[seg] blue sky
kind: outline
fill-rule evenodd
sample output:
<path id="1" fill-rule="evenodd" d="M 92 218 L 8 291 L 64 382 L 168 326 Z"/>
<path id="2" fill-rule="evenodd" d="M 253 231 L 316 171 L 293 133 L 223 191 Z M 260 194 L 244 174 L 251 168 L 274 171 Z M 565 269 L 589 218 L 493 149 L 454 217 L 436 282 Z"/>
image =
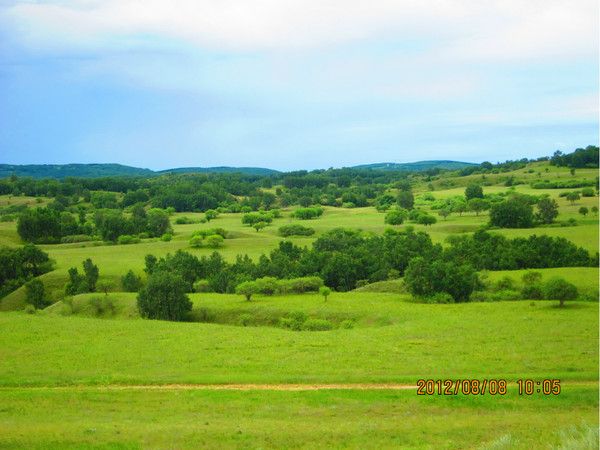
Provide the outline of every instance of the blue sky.
<path id="1" fill-rule="evenodd" d="M 326 0 L 74 0 L 20 1 L 0 0 L 0 163 L 114 162 L 155 169 L 186 166 L 259 166 L 285 170 L 336 167 L 384 161 L 403 162 L 430 159 L 450 159 L 478 162 L 540 156 L 598 143 L 598 6 L 596 1 L 538 1 Z"/>

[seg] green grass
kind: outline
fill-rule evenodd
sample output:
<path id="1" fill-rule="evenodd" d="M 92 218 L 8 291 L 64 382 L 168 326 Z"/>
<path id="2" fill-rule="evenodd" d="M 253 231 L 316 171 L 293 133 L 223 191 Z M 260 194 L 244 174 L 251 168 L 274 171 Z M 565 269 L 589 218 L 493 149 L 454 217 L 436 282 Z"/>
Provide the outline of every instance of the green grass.
<path id="1" fill-rule="evenodd" d="M 172 391 L 109 391 L 97 388 L 48 390 L 0 389 L 0 431 L 3 448 L 171 448 L 354 448 L 457 449 L 472 448 L 477 442 L 483 448 L 523 449 L 555 447 L 576 441 L 564 436 L 577 426 L 593 438 L 597 422 L 598 390 L 592 387 L 565 386 L 557 397 L 520 397 L 513 387 L 505 396 L 455 397 L 417 397 L 414 391 L 324 391 L 302 392 L 254 391 L 243 392 L 182 390 Z"/>
<path id="2" fill-rule="evenodd" d="M 302 310 L 311 315 L 354 315 L 360 325 L 353 329 L 336 329 L 325 332 L 297 332 L 271 327 L 246 327 L 199 323 L 174 323 L 140 320 L 106 320 L 45 314 L 7 313 L 0 315 L 0 384 L 7 386 L 122 383 L 219 383 L 412 382 L 421 377 L 455 378 L 527 376 L 594 380 L 598 375 L 598 303 L 574 302 L 561 309 L 552 302 L 510 302 L 439 305 L 416 304 L 402 301 L 392 294 L 333 294 L 325 306 L 321 300 L 294 296 L 283 298 L 262 298 L 251 304 L 233 296 L 194 297 L 196 307 L 203 305 L 218 315 L 246 313 L 276 315 L 281 311 Z"/>

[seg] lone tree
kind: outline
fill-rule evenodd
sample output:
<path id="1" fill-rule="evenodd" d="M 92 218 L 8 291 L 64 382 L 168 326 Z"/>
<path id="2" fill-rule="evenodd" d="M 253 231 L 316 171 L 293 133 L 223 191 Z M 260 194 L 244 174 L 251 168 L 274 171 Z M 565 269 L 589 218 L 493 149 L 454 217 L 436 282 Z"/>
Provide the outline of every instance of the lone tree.
<path id="1" fill-rule="evenodd" d="M 387 212 L 384 220 L 386 224 L 395 225 L 399 225 L 403 223 L 407 216 L 406 210 L 402 209 L 394 209 Z"/>
<path id="2" fill-rule="evenodd" d="M 146 285 L 140 291 L 137 297 L 137 304 L 141 316 L 145 318 L 162 320 L 181 321 L 185 319 L 188 313 L 192 308 L 192 304 L 185 292 L 186 284 L 180 276 L 164 271 L 160 270 L 152 273 L 149 277 Z"/>
<path id="3" fill-rule="evenodd" d="M 565 300 L 572 300 L 576 299 L 578 295 L 578 291 L 576 286 L 572 284 L 561 278 L 556 277 L 549 280 L 544 286 L 544 294 L 545 298 L 555 300 L 559 300 L 559 306 L 563 308 Z"/>
<path id="4" fill-rule="evenodd" d="M 583 215 L 585 217 L 589 212 L 588 208 L 584 206 L 583 206 L 579 208 L 579 213 Z"/>
<path id="5" fill-rule="evenodd" d="M 465 190 L 465 197 L 467 201 L 474 198 L 484 198 L 482 186 L 478 185 L 479 184 L 472 183 L 467 186 Z"/>
<path id="6" fill-rule="evenodd" d="M 551 224 L 558 215 L 558 206 L 557 202 L 553 199 L 547 198 L 543 198 L 537 203 L 538 212 L 535 217 L 542 223 L 547 224 Z"/>
<path id="7" fill-rule="evenodd" d="M 598 207 L 596 206 L 592 206 L 591 209 L 591 211 L 594 215 L 598 215 Z"/>
<path id="8" fill-rule="evenodd" d="M 88 257 L 83 263 L 84 274 L 87 285 L 88 292 L 94 292 L 96 289 L 96 285 L 99 275 L 99 270 L 97 266 L 93 264 L 92 260 Z"/>
<path id="9" fill-rule="evenodd" d="M 404 188 L 399 191 L 397 198 L 397 202 L 400 207 L 409 210 L 413 209 L 414 205 L 414 196 L 409 186 L 408 188 Z"/>
<path id="10" fill-rule="evenodd" d="M 255 223 L 251 226 L 258 232 L 263 229 L 268 225 L 266 222 L 262 221 Z"/>
<path id="11" fill-rule="evenodd" d="M 326 302 L 328 297 L 331 293 L 331 289 L 329 287 L 325 286 L 321 286 L 319 289 L 319 293 L 324 297 L 324 301 Z"/>
<path id="12" fill-rule="evenodd" d="M 49 302 L 45 300 L 45 291 L 44 286 L 41 280 L 35 278 L 30 281 L 25 285 L 26 291 L 26 302 L 32 305 L 37 309 L 41 309 L 49 305 Z"/>
<path id="13" fill-rule="evenodd" d="M 490 221 L 491 225 L 504 228 L 530 228 L 533 224 L 533 207 L 523 199 L 516 197 L 497 203 L 491 208 L 490 215 Z"/>
<path id="14" fill-rule="evenodd" d="M 205 216 L 206 220 L 209 222 L 212 220 L 217 218 L 219 214 L 218 211 L 217 211 L 213 209 L 208 209 L 207 211 L 206 209 Z"/>
<path id="15" fill-rule="evenodd" d="M 236 287 L 235 291 L 237 294 L 245 296 L 247 301 L 251 301 L 251 297 L 258 292 L 259 289 L 257 283 L 253 281 L 248 281 L 240 284 Z"/>
<path id="16" fill-rule="evenodd" d="M 446 220 L 447 218 L 451 213 L 450 209 L 442 208 L 444 209 L 439 210 L 438 214 Z"/>
<path id="17" fill-rule="evenodd" d="M 475 198 L 470 199 L 467 204 L 468 205 L 468 209 L 475 212 L 477 216 L 478 216 L 480 212 L 489 209 L 490 205 L 488 201 L 482 198 L 475 197 Z"/>
<path id="18" fill-rule="evenodd" d="M 577 192 L 570 192 L 566 195 L 566 199 L 572 203 L 570 204 L 574 204 L 575 202 L 576 201 L 580 199 L 580 194 Z"/>

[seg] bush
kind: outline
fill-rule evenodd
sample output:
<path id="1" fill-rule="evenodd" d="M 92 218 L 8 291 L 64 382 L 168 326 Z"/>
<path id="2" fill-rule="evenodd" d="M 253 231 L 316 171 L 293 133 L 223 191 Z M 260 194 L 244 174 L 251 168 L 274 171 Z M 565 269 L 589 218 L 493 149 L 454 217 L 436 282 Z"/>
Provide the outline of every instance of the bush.
<path id="1" fill-rule="evenodd" d="M 544 286 L 544 294 L 545 298 L 553 300 L 559 300 L 559 305 L 563 307 L 566 300 L 575 300 L 578 296 L 578 290 L 576 286 L 572 284 L 561 278 L 556 277 L 547 281 Z"/>
<path id="2" fill-rule="evenodd" d="M 309 319 L 304 312 L 298 311 L 300 312 L 293 312 L 289 313 L 287 317 L 281 318 L 279 323 L 282 328 L 290 329 L 296 331 L 300 331 L 303 327 L 304 323 Z"/>
<path id="3" fill-rule="evenodd" d="M 301 277 L 299 278 L 277 280 L 278 288 L 276 292 L 285 294 L 290 293 L 294 293 L 299 294 L 309 292 L 318 292 L 323 285 L 323 280 L 318 277 Z"/>
<path id="4" fill-rule="evenodd" d="M 347 320 L 343 320 L 340 324 L 340 328 L 345 329 L 353 329 L 355 326 L 355 321 L 351 319 L 345 319 Z"/>
<path id="5" fill-rule="evenodd" d="M 454 303 L 454 301 L 453 297 L 449 294 L 445 292 L 439 292 L 437 293 L 432 295 L 425 298 L 426 303 L 437 304 L 449 304 Z"/>
<path id="6" fill-rule="evenodd" d="M 292 224 L 288 225 L 281 226 L 278 230 L 279 234 L 284 237 L 295 236 L 309 236 L 315 233 L 314 229 L 297 224 Z"/>
<path id="7" fill-rule="evenodd" d="M 510 290 L 514 289 L 515 284 L 513 279 L 511 277 L 507 276 L 503 276 L 502 278 L 495 283 L 495 290 L 499 291 L 502 290 Z"/>
<path id="8" fill-rule="evenodd" d="M 207 236 L 205 240 L 206 244 L 207 247 L 212 248 L 218 248 L 222 246 L 224 242 L 224 238 L 220 235 L 216 234 L 208 236 Z"/>
<path id="9" fill-rule="evenodd" d="M 403 223 L 407 216 L 407 211 L 403 209 L 394 209 L 386 213 L 384 221 L 386 224 L 395 225 L 399 225 Z"/>
<path id="10" fill-rule="evenodd" d="M 310 331 L 327 331 L 332 329 L 332 325 L 330 321 L 325 319 L 307 319 L 304 323 L 301 330 Z"/>
<path id="11" fill-rule="evenodd" d="M 193 287 L 194 292 L 201 293 L 208 292 L 212 292 L 212 289 L 209 281 L 205 279 L 201 279 L 194 282 Z"/>
<path id="12" fill-rule="evenodd" d="M 140 242 L 140 240 L 138 237 L 129 235 L 122 235 L 117 238 L 117 243 L 121 245 L 136 244 Z"/>
<path id="13" fill-rule="evenodd" d="M 273 219 L 272 215 L 268 213 L 250 212 L 242 215 L 242 223 L 251 226 L 259 222 L 271 223 Z"/>
<path id="14" fill-rule="evenodd" d="M 176 224 L 192 224 L 196 222 L 192 219 L 185 216 L 182 216 L 175 219 L 175 221 Z"/>
<path id="15" fill-rule="evenodd" d="M 142 317 L 150 319 L 181 321 L 185 319 L 192 308 L 192 304 L 185 292 L 186 284 L 180 276 L 164 271 L 155 271 L 149 277 L 146 286 L 140 290 L 137 299 L 137 304 Z"/>
<path id="16" fill-rule="evenodd" d="M 121 282 L 124 292 L 137 292 L 142 286 L 142 282 L 141 277 L 136 275 L 131 269 L 121 278 Z"/>
<path id="17" fill-rule="evenodd" d="M 164 233 L 161 237 L 161 241 L 166 242 L 167 242 L 171 241 L 173 236 L 172 235 L 171 233 Z"/>
<path id="18" fill-rule="evenodd" d="M 581 189 L 581 193 L 582 197 L 595 197 L 595 190 L 592 188 L 588 187 Z"/>
<path id="19" fill-rule="evenodd" d="M 523 299 L 538 300 L 544 298 L 544 294 L 542 286 L 538 284 L 528 284 L 522 288 L 521 293 Z"/>
<path id="20" fill-rule="evenodd" d="M 323 213 L 323 207 L 308 207 L 306 208 L 300 208 L 294 211 L 291 216 L 303 220 L 307 220 L 314 219 L 321 216 Z"/>

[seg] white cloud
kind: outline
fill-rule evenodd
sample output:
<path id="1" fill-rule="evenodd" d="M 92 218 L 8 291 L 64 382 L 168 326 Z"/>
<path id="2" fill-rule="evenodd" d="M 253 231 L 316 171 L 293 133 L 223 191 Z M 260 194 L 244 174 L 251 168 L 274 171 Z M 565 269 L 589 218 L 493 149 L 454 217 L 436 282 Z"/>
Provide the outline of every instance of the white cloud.
<path id="1" fill-rule="evenodd" d="M 82 0 L 57 0 L 40 3 L 18 2 L 4 9 L 3 16 L 18 29 L 22 38 L 30 45 L 36 47 L 117 47 L 123 43 L 132 44 L 125 37 L 143 34 L 183 40 L 193 45 L 214 49 L 250 51 L 321 47 L 368 39 L 414 39 L 423 38 L 437 40 L 437 51 L 452 58 L 524 58 L 534 56 L 596 55 L 598 48 L 598 3 L 594 0 L 578 0 L 567 2 L 563 0 L 374 0 L 254 0 L 110 0 L 103 1 Z"/>

